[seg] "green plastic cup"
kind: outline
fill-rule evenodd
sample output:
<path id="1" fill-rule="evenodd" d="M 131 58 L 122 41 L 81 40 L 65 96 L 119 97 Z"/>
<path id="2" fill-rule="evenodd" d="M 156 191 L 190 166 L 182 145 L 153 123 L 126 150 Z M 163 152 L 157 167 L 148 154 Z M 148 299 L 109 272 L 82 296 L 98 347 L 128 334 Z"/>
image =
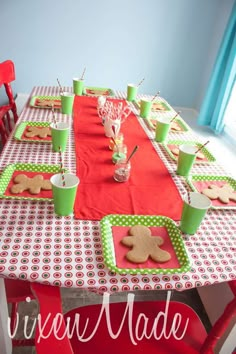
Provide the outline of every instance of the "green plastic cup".
<path id="1" fill-rule="evenodd" d="M 50 180 L 52 184 L 53 199 L 54 205 L 54 210 L 57 215 L 63 216 L 67 216 L 72 214 L 73 212 L 77 188 L 80 181 L 78 177 L 76 175 L 68 173 L 65 173 L 64 176 L 65 182 L 65 186 L 63 186 L 63 183 L 62 174 L 56 174 L 52 176 Z"/>
<path id="2" fill-rule="evenodd" d="M 72 115 L 73 110 L 74 96 L 76 96 L 72 93 L 68 92 L 65 92 L 61 93 L 61 109 L 63 114 Z"/>
<path id="3" fill-rule="evenodd" d="M 69 123 L 59 122 L 56 124 L 51 124 L 52 143 L 52 148 L 54 152 L 59 152 L 61 147 L 61 151 L 63 152 L 67 149 L 66 148 L 69 132 Z"/>
<path id="4" fill-rule="evenodd" d="M 127 89 L 127 101 L 134 101 L 136 99 L 138 88 L 138 86 L 134 84 L 128 84 Z"/>
<path id="5" fill-rule="evenodd" d="M 148 118 L 149 115 L 151 111 L 152 105 L 153 102 L 149 100 L 145 99 L 141 99 L 140 108 L 140 116 L 143 118 Z"/>
<path id="6" fill-rule="evenodd" d="M 155 141 L 160 142 L 164 142 L 166 139 L 168 135 L 170 128 L 170 124 L 171 118 L 165 117 L 159 117 L 157 120 L 155 135 Z"/>
<path id="7" fill-rule="evenodd" d="M 179 146 L 179 153 L 177 165 L 177 174 L 181 176 L 187 176 L 189 175 L 194 162 L 196 158 L 196 146 L 188 145 L 184 144 Z"/>
<path id="8" fill-rule="evenodd" d="M 210 199 L 204 195 L 200 193 L 194 192 L 190 192 L 189 194 L 185 196 L 184 201 L 182 212 L 181 220 L 180 224 L 180 228 L 183 233 L 190 234 L 195 234 L 201 223 L 207 211 L 210 207 L 212 203 Z"/>
<path id="9" fill-rule="evenodd" d="M 83 79 L 75 78 L 73 80 L 73 91 L 75 95 L 80 95 L 80 97 L 83 93 L 84 85 L 84 81 Z"/>

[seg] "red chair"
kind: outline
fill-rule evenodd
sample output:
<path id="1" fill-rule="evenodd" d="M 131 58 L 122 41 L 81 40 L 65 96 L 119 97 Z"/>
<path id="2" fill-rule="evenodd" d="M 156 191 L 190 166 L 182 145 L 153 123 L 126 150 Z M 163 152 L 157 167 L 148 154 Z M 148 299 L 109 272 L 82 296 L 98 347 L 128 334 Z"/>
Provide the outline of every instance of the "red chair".
<path id="1" fill-rule="evenodd" d="M 113 340 L 109 332 L 105 315 L 100 316 L 102 305 L 91 305 L 78 308 L 67 313 L 60 323 L 60 316 L 62 312 L 60 293 L 60 288 L 47 286 L 32 282 L 31 288 L 40 304 L 41 324 L 37 329 L 35 346 L 38 354 L 81 354 L 90 353 L 103 354 L 108 353 L 119 354 L 123 352 L 131 354 L 145 353 L 152 354 L 170 354 L 213 353 L 213 349 L 227 328 L 231 320 L 236 317 L 236 297 L 227 305 L 223 314 L 212 328 L 208 335 L 200 319 L 193 309 L 186 304 L 174 301 L 138 302 L 133 302 L 133 309 L 126 307 L 128 303 L 111 303 L 109 307 L 111 328 L 113 333 L 118 333 L 120 326 L 122 330 L 117 338 Z M 170 331 L 176 329 L 175 336 L 182 339 L 176 339 Z M 142 334 L 153 335 L 148 339 Z M 78 325 L 72 332 L 74 322 Z M 64 333 L 73 333 L 69 338 Z M 70 319 L 70 325 L 66 325 L 68 319 Z M 127 321 L 130 314 L 131 322 Z M 80 337 L 87 338 L 84 342 Z M 158 341 L 154 336 L 159 337 Z M 124 318 L 123 326 L 121 325 Z"/>
<path id="2" fill-rule="evenodd" d="M 11 112 L 13 115 L 14 120 L 15 124 L 18 118 L 17 111 L 17 110 L 11 86 L 11 82 L 15 80 L 15 72 L 14 63 L 10 60 L 8 60 L 1 63 L 0 64 L 0 88 L 3 84 L 4 85 L 6 94 L 8 99 L 8 104 L 0 106 L 0 131 L 2 142 L 3 146 L 4 145 L 12 129 L 11 118 Z"/>
<path id="3" fill-rule="evenodd" d="M 13 335 L 17 321 L 17 314 L 20 301 L 21 302 L 25 302 L 27 298 L 34 299 L 34 296 L 31 290 L 30 282 L 26 281 L 5 278 L 4 280 L 7 300 L 8 304 L 11 304 L 11 308 L 10 317 L 11 320 L 10 327 L 11 332 Z M 13 339 L 12 342 L 13 347 L 24 346 L 34 346 L 34 339 L 27 339 L 23 338 L 25 339 Z"/>

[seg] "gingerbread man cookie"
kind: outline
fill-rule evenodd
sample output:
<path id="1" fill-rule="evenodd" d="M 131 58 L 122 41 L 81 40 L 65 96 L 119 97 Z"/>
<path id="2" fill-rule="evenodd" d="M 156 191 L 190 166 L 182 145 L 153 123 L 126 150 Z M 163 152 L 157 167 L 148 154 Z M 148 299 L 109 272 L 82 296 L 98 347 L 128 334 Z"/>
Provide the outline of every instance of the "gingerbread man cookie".
<path id="1" fill-rule="evenodd" d="M 39 194 L 41 190 L 51 190 L 52 188 L 51 182 L 48 180 L 44 180 L 44 177 L 41 175 L 37 175 L 31 178 L 23 174 L 18 174 L 14 179 L 14 184 L 11 188 L 11 193 L 15 194 L 19 194 L 25 191 L 29 191 L 30 194 Z"/>
<path id="2" fill-rule="evenodd" d="M 157 111 L 164 111 L 165 109 L 165 107 L 160 103 L 156 103 L 154 102 L 152 106 L 152 111 L 156 112 Z"/>
<path id="3" fill-rule="evenodd" d="M 202 192 L 202 194 L 206 195 L 208 198 L 213 200 L 218 199 L 223 203 L 227 205 L 230 201 L 231 200 L 236 202 L 236 194 L 234 190 L 230 185 L 226 184 L 224 184 L 224 185 L 220 187 L 215 185 L 209 185 L 208 188 L 204 189 Z"/>
<path id="4" fill-rule="evenodd" d="M 178 123 L 176 122 L 172 122 L 171 125 L 171 130 L 177 131 L 181 131 L 182 130 Z"/>
<path id="5" fill-rule="evenodd" d="M 51 136 L 51 131 L 49 127 L 45 127 L 41 128 L 34 126 L 28 128 L 26 133 L 25 134 L 26 137 L 33 137 L 37 136 L 41 138 L 46 138 L 47 136 Z"/>
<path id="6" fill-rule="evenodd" d="M 149 257 L 156 262 L 163 263 L 169 261 L 171 257 L 170 253 L 159 248 L 164 242 L 162 238 L 158 236 L 152 236 L 149 228 L 145 226 L 141 225 L 136 225 L 131 227 L 129 231 L 129 236 L 124 237 L 121 241 L 123 244 L 133 248 L 126 254 L 126 258 L 131 262 L 136 263 L 143 263 L 147 261 Z"/>
<path id="7" fill-rule="evenodd" d="M 89 94 L 94 95 L 105 95 L 105 96 L 109 94 L 108 90 L 103 90 L 89 89 L 88 92 Z"/>
<path id="8" fill-rule="evenodd" d="M 39 99 L 37 101 L 37 106 L 42 107 L 50 107 L 54 106 L 54 102 L 55 101 L 51 100 L 41 99 L 43 100 Z"/>
<path id="9" fill-rule="evenodd" d="M 175 147 L 177 148 L 172 148 L 171 150 L 174 155 L 178 156 L 179 154 L 179 148 Z M 205 158 L 204 154 L 199 151 L 196 155 L 197 158 L 199 159 L 203 159 Z M 197 147 L 196 148 L 197 150 Z"/>

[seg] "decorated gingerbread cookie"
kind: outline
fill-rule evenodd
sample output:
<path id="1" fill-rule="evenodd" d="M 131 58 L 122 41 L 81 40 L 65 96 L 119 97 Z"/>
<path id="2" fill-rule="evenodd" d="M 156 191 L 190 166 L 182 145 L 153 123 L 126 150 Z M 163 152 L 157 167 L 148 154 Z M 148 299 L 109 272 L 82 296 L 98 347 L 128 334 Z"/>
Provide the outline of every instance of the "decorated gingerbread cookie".
<path id="1" fill-rule="evenodd" d="M 220 187 L 215 185 L 209 185 L 208 188 L 204 189 L 202 192 L 202 194 L 206 195 L 208 198 L 212 200 L 219 199 L 222 203 L 227 204 L 231 201 L 229 200 L 235 201 L 236 203 L 236 193 L 233 188 L 229 185 L 228 184 L 224 184 L 224 185 Z"/>
<path id="2" fill-rule="evenodd" d="M 145 226 L 141 225 L 136 225 L 131 227 L 129 231 L 129 236 L 124 237 L 121 241 L 124 245 L 133 248 L 126 254 L 126 258 L 131 262 L 136 263 L 144 263 L 148 260 L 149 256 L 153 261 L 161 263 L 167 262 L 171 259 L 171 255 L 167 251 L 163 250 L 159 247 L 165 242 L 161 237 L 157 236 L 152 236 L 149 228 Z"/>
<path id="3" fill-rule="evenodd" d="M 25 136 L 31 138 L 29 137 L 34 137 L 38 136 L 40 138 L 46 138 L 47 136 L 51 136 L 51 131 L 49 127 L 45 127 L 41 128 L 34 126 L 30 127 L 28 127 L 27 132 L 26 131 Z"/>
<path id="4" fill-rule="evenodd" d="M 19 194 L 25 191 L 29 191 L 30 194 L 39 194 L 41 190 L 51 190 L 52 188 L 51 182 L 48 180 L 44 180 L 44 177 L 41 175 L 37 175 L 31 178 L 23 174 L 18 174 L 14 179 L 14 184 L 11 188 L 11 193 L 15 194 Z"/>

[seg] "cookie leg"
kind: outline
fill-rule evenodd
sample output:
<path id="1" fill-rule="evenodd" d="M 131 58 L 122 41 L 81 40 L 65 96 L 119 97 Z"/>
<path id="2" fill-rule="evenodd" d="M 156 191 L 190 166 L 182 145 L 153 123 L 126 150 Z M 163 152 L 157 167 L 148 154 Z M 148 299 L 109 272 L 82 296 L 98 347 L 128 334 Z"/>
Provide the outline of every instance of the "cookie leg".
<path id="1" fill-rule="evenodd" d="M 142 252 L 138 252 L 138 254 L 136 250 L 133 250 L 129 251 L 126 255 L 126 257 L 130 262 L 135 263 L 143 263 L 147 261 L 149 255 L 144 252 L 142 255 Z"/>
<path id="2" fill-rule="evenodd" d="M 163 263 L 164 263 L 170 260 L 171 258 L 171 256 L 169 252 L 159 249 L 155 251 L 151 254 L 150 255 L 151 259 L 156 262 Z"/>

